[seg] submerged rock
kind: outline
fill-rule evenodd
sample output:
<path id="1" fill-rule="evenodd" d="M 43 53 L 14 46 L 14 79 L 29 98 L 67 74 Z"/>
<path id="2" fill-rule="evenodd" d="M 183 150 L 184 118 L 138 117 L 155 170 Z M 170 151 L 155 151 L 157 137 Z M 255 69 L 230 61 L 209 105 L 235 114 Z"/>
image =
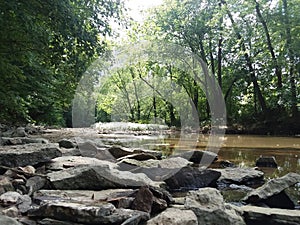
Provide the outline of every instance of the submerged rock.
<path id="1" fill-rule="evenodd" d="M 257 159 L 256 164 L 256 166 L 259 167 L 268 167 L 277 168 L 278 166 L 277 162 L 274 156 L 261 156 Z"/>
<path id="2" fill-rule="evenodd" d="M 43 163 L 48 162 L 52 159 L 58 157 L 59 157 L 63 154 L 59 151 L 58 145 L 56 144 L 27 144 L 27 145 L 5 146 L 0 147 L 0 165 L 6 166 L 9 167 L 15 167 L 31 165 L 35 165 L 39 163 Z"/>
<path id="3" fill-rule="evenodd" d="M 293 209 L 295 208 L 295 204 L 292 201 L 286 194 L 284 190 L 300 182 L 300 174 L 294 173 L 289 173 L 284 176 L 279 178 L 273 179 L 269 181 L 260 187 L 250 192 L 243 200 L 247 203 L 258 204 L 262 203 L 267 205 L 270 207 L 278 208 Z"/>

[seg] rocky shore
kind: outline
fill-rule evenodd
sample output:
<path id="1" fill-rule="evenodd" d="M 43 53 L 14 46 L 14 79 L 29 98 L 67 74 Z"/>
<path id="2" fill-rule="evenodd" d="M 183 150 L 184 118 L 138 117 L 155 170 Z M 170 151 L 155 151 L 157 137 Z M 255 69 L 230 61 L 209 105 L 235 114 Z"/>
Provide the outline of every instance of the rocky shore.
<path id="1" fill-rule="evenodd" d="M 127 148 L 115 142 L 101 142 L 101 135 L 88 133 L 82 138 L 65 137 L 61 135 L 48 139 L 46 134 L 51 134 L 52 130 L 42 130 L 35 127 L 21 127 L 14 129 L 6 129 L 1 127 L 0 148 L 0 225 L 22 224 L 27 225 L 78 225 L 89 224 L 136 225 L 140 224 L 153 225 L 194 225 L 199 224 L 216 225 L 246 224 L 293 225 L 300 224 L 300 211 L 297 207 L 297 199 L 292 199 L 286 189 L 300 185 L 300 175 L 295 173 L 289 173 L 282 177 L 265 181 L 263 172 L 254 168 L 243 168 L 235 167 L 232 163 L 220 161 L 216 153 L 200 150 L 180 152 L 169 157 L 164 157 L 161 151 L 137 148 Z M 223 189 L 237 190 L 242 193 L 242 197 L 235 202 L 226 202 L 222 194 Z M 202 157 L 210 160 L 220 168 L 205 168 L 200 165 Z"/>

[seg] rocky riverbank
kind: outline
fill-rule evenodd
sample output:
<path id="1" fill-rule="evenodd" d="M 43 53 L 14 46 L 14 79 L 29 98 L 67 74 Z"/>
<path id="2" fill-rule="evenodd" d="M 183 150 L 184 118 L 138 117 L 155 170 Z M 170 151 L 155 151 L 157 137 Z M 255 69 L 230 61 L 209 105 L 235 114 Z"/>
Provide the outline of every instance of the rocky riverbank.
<path id="1" fill-rule="evenodd" d="M 136 148 L 130 148 L 122 146 L 122 142 L 127 140 L 124 133 L 124 140 L 116 142 L 112 134 L 111 141 L 103 141 L 102 136 L 92 129 L 75 130 L 76 135 L 69 130 L 62 132 L 58 130 L 45 130 L 34 127 L 21 128 L 8 130 L 2 129 L 0 141 L 0 225 L 18 224 L 35 225 L 65 225 L 92 224 L 135 225 L 140 224 L 155 225 L 162 224 L 166 225 L 221 224 L 282 224 L 293 225 L 300 224 L 300 212 L 297 200 L 290 197 L 287 188 L 299 186 L 300 180 L 300 174 L 290 173 L 282 177 L 265 181 L 263 172 L 254 168 L 243 168 L 235 167 L 232 163 L 220 161 L 217 154 L 206 151 L 183 151 L 165 158 L 161 151 Z M 222 192 L 225 189 L 233 189 L 243 194 L 233 203 L 225 202 Z M 204 158 L 213 162 L 214 168 L 206 168 L 199 165 Z M 136 136 L 141 134 L 136 130 Z"/>

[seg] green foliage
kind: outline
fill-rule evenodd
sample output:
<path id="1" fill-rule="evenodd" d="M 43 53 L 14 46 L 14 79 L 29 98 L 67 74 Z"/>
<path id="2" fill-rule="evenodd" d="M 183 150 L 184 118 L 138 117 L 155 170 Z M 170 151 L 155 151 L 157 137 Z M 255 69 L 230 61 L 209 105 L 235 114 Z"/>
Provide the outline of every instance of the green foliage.
<path id="1" fill-rule="evenodd" d="M 14 123 L 19 122 L 34 122 L 64 125 L 63 113 L 70 109 L 70 105 L 77 85 L 83 73 L 95 58 L 101 57 L 107 49 L 104 37 L 112 34 L 109 23 L 112 18 L 119 21 L 122 7 L 118 0 L 88 0 L 46 1 L 34 0 L 30 1 L 24 0 L 0 1 L 0 109 L 0 122 Z"/>

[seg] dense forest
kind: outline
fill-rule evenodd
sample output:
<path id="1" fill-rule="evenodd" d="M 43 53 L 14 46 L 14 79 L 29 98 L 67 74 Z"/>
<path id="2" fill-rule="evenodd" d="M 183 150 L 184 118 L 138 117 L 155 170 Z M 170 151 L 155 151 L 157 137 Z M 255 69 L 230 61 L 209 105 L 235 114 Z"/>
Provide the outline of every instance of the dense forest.
<path id="1" fill-rule="evenodd" d="M 192 74 L 178 63 L 165 60 L 161 61 L 150 58 L 136 60 L 120 67 L 110 70 L 107 76 L 103 76 L 102 67 L 95 71 L 95 62 L 113 61 L 114 49 L 128 49 L 131 45 L 130 53 L 135 53 L 135 44 L 145 40 L 150 43 L 163 43 L 152 46 L 151 52 L 161 52 L 169 43 L 189 52 L 206 65 L 210 76 L 215 79 L 222 93 L 226 107 L 226 118 L 228 126 L 236 131 L 240 129 L 250 132 L 265 134 L 288 134 L 299 133 L 300 59 L 300 0 L 251 0 L 247 1 L 217 0 L 164 0 L 163 4 L 150 10 L 143 22 L 136 22 L 128 18 L 123 3 L 117 0 L 68 0 L 64 1 L 13 0 L 0 2 L 0 33 L 0 85 L 0 123 L 20 123 L 57 124 L 63 126 L 72 126 L 72 104 L 85 105 L 83 97 L 81 102 L 73 101 L 78 85 L 84 76 L 91 76 L 93 83 L 97 83 L 93 90 L 95 99 L 92 112 L 94 120 L 104 122 L 118 120 L 145 123 L 160 122 L 172 126 L 182 126 L 182 110 L 192 106 L 195 110 L 186 117 L 200 118 L 198 123 L 202 128 L 211 124 L 212 110 L 208 97 L 206 77 L 199 83 Z M 117 38 L 116 33 L 121 27 L 127 35 Z M 113 24 L 119 24 L 115 31 Z M 151 44 L 146 47 L 151 49 Z"/>

